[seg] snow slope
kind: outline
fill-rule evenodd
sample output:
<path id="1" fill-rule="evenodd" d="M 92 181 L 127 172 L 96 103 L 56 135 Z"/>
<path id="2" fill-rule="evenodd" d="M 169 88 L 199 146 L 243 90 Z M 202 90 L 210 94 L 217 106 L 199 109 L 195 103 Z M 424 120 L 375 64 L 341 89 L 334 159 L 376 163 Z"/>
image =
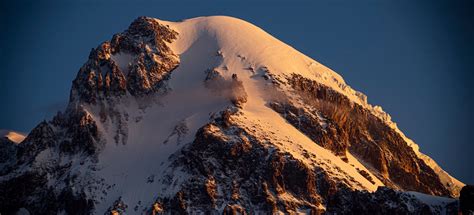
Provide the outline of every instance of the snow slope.
<path id="1" fill-rule="evenodd" d="M 414 192 L 405 192 L 410 195 L 411 195 L 420 201 L 430 206 L 432 211 L 439 211 L 439 214 L 447 214 L 446 209 L 446 205 L 447 205 L 456 201 L 455 200 L 450 198 L 441 197 L 428 195 L 422 193 Z"/>
<path id="2" fill-rule="evenodd" d="M 186 144 L 192 142 L 197 129 L 207 123 L 211 114 L 220 111 L 231 103 L 225 98 L 209 92 L 202 83 L 206 76 L 205 71 L 208 67 L 219 64 L 218 60 L 209 56 L 214 56 L 217 47 L 210 46 L 212 39 L 201 36 L 186 53 L 181 53 L 181 64 L 173 73 L 168 84 L 171 89 L 170 93 L 156 101 L 147 101 L 143 103 L 156 102 L 152 107 L 144 109 L 133 99 L 128 100 L 128 104 L 118 107 L 120 113 L 129 113 L 128 132 L 128 137 L 125 144 L 109 144 L 100 155 L 100 167 L 99 176 L 106 179 L 106 184 L 116 184 L 107 195 L 107 200 L 98 206 L 98 211 L 105 211 L 114 201 L 120 197 L 127 202 L 147 207 L 151 205 L 158 190 L 169 189 L 169 187 L 162 187 L 163 183 L 158 183 L 159 178 L 169 165 L 168 157 L 177 151 Z M 113 130 L 113 124 L 102 124 L 102 129 L 107 131 L 107 143 L 114 143 Z M 182 126 L 187 131 L 179 133 L 174 132 L 177 126 Z M 181 173 L 177 172 L 172 174 L 181 180 L 187 179 Z M 91 113 L 99 113 L 96 109 Z M 147 182 L 147 178 L 155 182 Z M 135 186 L 142 183 L 144 186 Z M 96 114 L 95 119 L 100 118 Z M 169 191 L 170 195 L 175 193 Z"/>
<path id="3" fill-rule="evenodd" d="M 465 185 L 451 176 L 443 170 L 428 156 L 419 151 L 419 146 L 401 132 L 388 114 L 384 112 L 380 106 L 373 106 L 367 103 L 367 97 L 361 93 L 354 90 L 346 84 L 340 75 L 328 68 L 275 38 L 256 26 L 247 22 L 236 18 L 224 16 L 213 16 L 211 17 L 201 17 L 185 20 L 181 22 L 170 22 L 159 20 L 159 22 L 164 23 L 179 32 L 179 39 L 175 42 L 171 44 L 173 51 L 178 54 L 186 53 L 193 44 L 202 37 L 211 38 L 208 42 L 209 47 L 218 48 L 224 57 L 221 67 L 233 68 L 228 70 L 227 76 L 231 73 L 242 73 L 243 68 L 251 68 L 255 71 L 264 67 L 269 70 L 275 75 L 289 75 L 292 73 L 297 73 L 307 78 L 315 80 L 319 83 L 326 85 L 345 95 L 354 102 L 361 105 L 372 112 L 389 126 L 397 131 L 413 149 L 416 154 L 439 175 L 441 180 L 445 184 L 451 189 L 459 189 Z M 253 91 L 250 95 L 254 95 Z"/>

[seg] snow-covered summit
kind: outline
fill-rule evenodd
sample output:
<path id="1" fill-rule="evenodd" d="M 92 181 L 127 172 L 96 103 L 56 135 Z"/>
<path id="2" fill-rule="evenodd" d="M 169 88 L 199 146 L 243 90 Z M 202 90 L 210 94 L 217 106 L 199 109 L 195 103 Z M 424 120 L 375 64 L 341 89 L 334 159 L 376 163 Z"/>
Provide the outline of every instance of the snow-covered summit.
<path id="1" fill-rule="evenodd" d="M 147 17 L 138 17 L 124 32 L 116 34 L 93 50 L 73 82 L 69 104 L 65 113 L 59 113 L 52 121 L 39 124 L 21 144 L 8 146 L 9 159 L 0 161 L 0 199 L 8 199 L 4 205 L 0 205 L 0 211 L 13 212 L 22 207 L 39 214 L 58 213 L 114 213 L 130 214 L 153 213 L 308 213 L 345 213 L 364 205 L 362 212 L 419 213 L 427 208 L 427 204 L 393 190 L 414 191 L 441 196 L 456 196 L 460 183 L 419 152 L 415 144 L 401 133 L 383 110 L 367 103 L 366 96 L 350 88 L 338 74 L 301 53 L 248 22 L 231 17 L 214 16 L 190 19 L 179 22 L 170 22 Z M 438 207 L 455 207 L 454 200 Z M 26 191 L 18 194 L 15 187 Z"/>
<path id="2" fill-rule="evenodd" d="M 218 50 L 224 57 L 224 62 L 220 65 L 233 65 L 236 56 L 243 60 L 253 69 L 264 68 L 269 70 L 275 75 L 288 75 L 296 73 L 330 87 L 340 93 L 346 96 L 353 102 L 361 105 L 383 121 L 401 135 L 409 146 L 413 148 L 414 152 L 432 168 L 437 172 L 444 183 L 448 184 L 458 191 L 464 184 L 451 176 L 443 170 L 428 156 L 419 151 L 419 146 L 410 139 L 405 136 L 391 120 L 390 115 L 384 112 L 380 106 L 373 106 L 367 102 L 367 96 L 360 92 L 355 90 L 348 86 L 340 75 L 316 61 L 303 54 L 254 25 L 241 19 L 225 16 L 212 16 L 208 17 L 199 17 L 178 22 L 158 21 L 167 25 L 179 33 L 178 39 L 170 45 L 175 53 L 181 55 L 187 52 L 196 41 L 205 40 L 205 44 L 201 47 L 212 47 Z"/>

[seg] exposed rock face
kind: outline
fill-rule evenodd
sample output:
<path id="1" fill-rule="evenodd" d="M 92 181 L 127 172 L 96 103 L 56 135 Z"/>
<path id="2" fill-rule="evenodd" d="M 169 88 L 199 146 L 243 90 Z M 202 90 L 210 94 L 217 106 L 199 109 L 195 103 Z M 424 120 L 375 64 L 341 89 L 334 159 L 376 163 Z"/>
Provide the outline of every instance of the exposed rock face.
<path id="1" fill-rule="evenodd" d="M 353 190 L 342 183 L 328 176 L 323 168 L 310 168 L 288 153 L 278 150 L 272 142 L 262 142 L 261 138 L 253 136 L 251 131 L 241 127 L 233 121 L 233 116 L 240 114 L 234 109 L 229 109 L 222 112 L 220 116 L 199 130 L 193 143 L 178 153 L 173 165 L 183 168 L 192 176 L 183 185 L 180 191 L 174 196 L 170 198 L 157 198 L 156 203 L 164 213 L 172 213 L 176 212 L 185 213 L 191 211 L 209 214 L 218 213 L 219 208 L 224 208 L 223 214 L 248 214 L 257 213 L 270 214 L 280 212 L 291 214 L 303 211 L 308 214 L 457 214 L 457 202 L 453 199 L 443 205 L 433 207 L 410 194 L 394 190 L 387 187 L 380 187 L 375 193 Z"/>
<path id="2" fill-rule="evenodd" d="M 272 102 L 268 105 L 277 112 L 285 116 L 286 119 L 293 125 L 310 137 L 316 142 L 322 146 L 332 151 L 336 154 L 342 157 L 345 157 L 348 146 L 348 137 L 340 127 L 334 122 L 329 119 L 319 118 L 317 112 L 313 113 L 308 112 L 302 108 L 298 108 L 290 104 L 289 101 L 283 103 L 279 102 Z"/>
<path id="3" fill-rule="evenodd" d="M 247 101 L 248 96 L 243 85 L 242 81 L 238 78 L 237 74 L 232 74 L 230 80 L 225 79 L 218 71 L 214 70 L 206 70 L 205 86 L 214 92 L 227 98 L 236 106 L 241 108 Z"/>
<path id="4" fill-rule="evenodd" d="M 408 190 L 415 190 L 436 195 L 452 195 L 441 183 L 437 175 L 422 160 L 418 158 L 401 136 L 375 116 L 359 105 L 352 102 L 345 96 L 321 84 L 298 75 L 294 75 L 288 79 L 289 84 L 308 106 L 299 109 L 289 101 L 281 103 L 276 102 L 269 104 L 273 109 L 286 117 L 288 121 L 320 145 L 330 150 L 344 158 L 346 151 L 349 151 L 378 171 L 378 175 L 387 185 Z"/>
<path id="5" fill-rule="evenodd" d="M 69 185 L 82 182 L 72 169 L 75 164 L 91 165 L 102 144 L 95 123 L 85 111 L 79 109 L 75 111 L 71 110 L 66 114 L 59 114 L 50 122 L 43 122 L 33 129 L 25 140 L 15 148 L 13 156 L 17 159 L 11 159 L 15 168 L 3 168 L 0 177 L 0 202 L 1 200 L 0 211 L 8 214 L 13 213 L 21 207 L 23 207 L 36 214 L 48 214 L 57 213 L 60 208 L 70 213 L 88 214 L 94 206 L 92 200 L 85 199 L 84 190 L 72 191 Z M 62 188 L 57 190 L 49 184 L 55 184 Z M 26 168 L 17 168 L 22 166 Z"/>
<path id="6" fill-rule="evenodd" d="M 16 162 L 16 155 L 18 147 L 17 148 L 16 144 L 7 138 L 0 138 L 0 175 L 8 171 L 13 167 L 15 162 Z"/>
<path id="7" fill-rule="evenodd" d="M 248 102 L 247 101 L 247 94 L 241 80 L 239 80 L 237 75 L 235 74 L 232 75 L 231 86 L 231 100 L 234 105 L 238 107 L 242 107 L 244 103 Z"/>
<path id="8" fill-rule="evenodd" d="M 234 111 L 230 109 L 223 112 L 221 116 L 203 127 L 198 131 L 194 143 L 183 149 L 175 163 L 175 165 L 184 167 L 193 177 L 186 182 L 181 190 L 174 198 L 157 200 L 164 205 L 164 211 L 199 211 L 207 213 L 216 213 L 220 207 L 224 206 L 226 213 L 230 213 L 242 211 L 258 211 L 268 213 L 279 211 L 294 212 L 298 209 L 303 209 L 315 214 L 322 212 L 320 207 L 324 200 L 321 195 L 328 196 L 332 190 L 336 189 L 335 182 L 328 181 L 323 171 L 314 171 L 290 155 L 278 150 L 274 150 L 271 144 L 264 143 L 250 134 L 244 129 L 233 123 L 231 118 Z M 286 201 L 278 197 L 279 194 L 297 195 L 301 202 Z"/>
<path id="9" fill-rule="evenodd" d="M 159 90 L 164 81 L 168 78 L 169 74 L 179 63 L 178 58 L 167 45 L 177 38 L 178 33 L 171 29 L 159 23 L 155 19 L 144 17 L 138 17 L 125 32 L 113 36 L 112 40 L 103 43 L 91 51 L 88 61 L 80 70 L 76 78 L 73 82 L 73 88 L 71 92 L 71 100 L 80 100 L 89 103 L 96 103 L 98 99 L 105 98 L 115 97 L 124 95 L 128 92 L 135 96 L 143 96 Z"/>

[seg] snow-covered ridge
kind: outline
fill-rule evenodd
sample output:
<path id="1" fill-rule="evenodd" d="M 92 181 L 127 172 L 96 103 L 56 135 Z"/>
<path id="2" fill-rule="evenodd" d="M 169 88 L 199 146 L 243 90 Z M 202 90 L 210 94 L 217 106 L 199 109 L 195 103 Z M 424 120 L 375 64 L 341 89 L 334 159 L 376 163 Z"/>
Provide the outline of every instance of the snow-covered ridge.
<path id="1" fill-rule="evenodd" d="M 219 52 L 226 57 L 226 55 L 234 54 L 243 59 L 248 60 L 249 68 L 255 69 L 265 67 L 275 75 L 288 75 L 296 73 L 330 87 L 340 93 L 348 97 L 351 101 L 364 107 L 401 135 L 418 156 L 438 174 L 443 183 L 452 189 L 460 189 L 464 184 L 451 176 L 443 170 L 428 156 L 420 152 L 417 144 L 403 134 L 398 128 L 395 122 L 392 121 L 390 115 L 383 111 L 382 107 L 372 105 L 367 102 L 367 97 L 362 93 L 353 89 L 347 85 L 341 76 L 335 72 L 270 35 L 260 28 L 250 23 L 236 18 L 224 16 L 212 16 L 208 17 L 201 17 L 185 20 L 181 22 L 173 22 L 158 20 L 161 23 L 168 25 L 179 33 L 178 40 L 170 45 L 172 49 L 175 53 L 180 55 L 184 53 L 198 40 L 206 39 L 211 46 L 219 48 Z"/>
<path id="2" fill-rule="evenodd" d="M 213 16 L 209 17 L 201 17 L 185 20 L 181 22 L 173 22 L 158 20 L 160 22 L 168 25 L 179 33 L 178 40 L 170 45 L 175 53 L 180 54 L 185 53 L 193 43 L 204 36 L 213 39 L 216 47 L 219 47 L 223 54 L 230 53 L 234 53 L 246 59 L 250 59 L 250 63 L 254 68 L 267 67 L 274 75 L 288 75 L 296 73 L 324 84 L 345 95 L 354 102 L 368 109 L 391 127 L 398 130 L 396 124 L 391 121 L 391 117 L 379 106 L 373 106 L 367 103 L 367 97 L 362 93 L 355 90 L 348 86 L 340 75 L 281 41 L 254 25 L 243 20 L 226 16 Z M 410 141 L 414 148 L 418 147 L 411 141 Z"/>

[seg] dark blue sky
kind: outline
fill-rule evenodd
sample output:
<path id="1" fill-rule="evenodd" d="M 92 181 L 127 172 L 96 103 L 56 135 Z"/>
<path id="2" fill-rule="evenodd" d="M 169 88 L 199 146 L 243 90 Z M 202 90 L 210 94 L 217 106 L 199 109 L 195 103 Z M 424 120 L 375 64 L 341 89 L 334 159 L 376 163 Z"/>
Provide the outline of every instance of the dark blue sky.
<path id="1" fill-rule="evenodd" d="M 71 83 L 80 67 L 86 60 L 91 48 L 108 39 L 115 33 L 123 31 L 137 16 L 149 16 L 172 21 L 206 15 L 226 15 L 241 18 L 257 25 L 276 37 L 341 74 L 350 86 L 367 94 L 370 103 L 380 105 L 389 113 L 405 134 L 419 144 L 422 150 L 433 158 L 450 173 L 466 183 L 474 184 L 473 102 L 474 25 L 472 1 L 416 1 L 321 1 L 181 1 L 177 3 L 158 1 L 134 1 L 129 3 L 118 1 L 23 1 L 0 2 L 0 100 L 0 127 L 27 132 L 43 119 L 49 118 L 67 103 Z"/>

